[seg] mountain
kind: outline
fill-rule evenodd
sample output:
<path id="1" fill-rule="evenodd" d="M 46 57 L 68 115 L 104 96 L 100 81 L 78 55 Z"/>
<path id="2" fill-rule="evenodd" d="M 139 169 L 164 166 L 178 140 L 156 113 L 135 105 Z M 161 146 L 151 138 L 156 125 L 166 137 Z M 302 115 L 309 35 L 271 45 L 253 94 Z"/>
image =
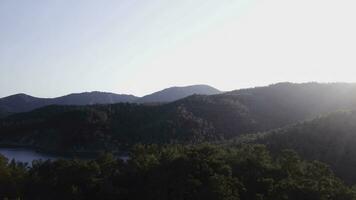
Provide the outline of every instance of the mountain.
<path id="1" fill-rule="evenodd" d="M 148 95 L 144 96 L 136 101 L 138 103 L 156 103 L 167 102 L 171 102 L 190 96 L 194 94 L 208 95 L 212 95 L 221 93 L 222 92 L 217 89 L 207 85 L 191 85 L 193 86 L 179 87 L 173 87 L 162 90 Z"/>
<path id="2" fill-rule="evenodd" d="M 13 113 L 24 112 L 36 109 L 37 108 L 45 106 L 50 104 L 51 99 L 33 97 L 25 94 L 18 94 L 6 97 L 0 99 L 0 111 L 9 113 Z"/>
<path id="3" fill-rule="evenodd" d="M 138 97 L 131 95 L 118 94 L 102 92 L 85 92 L 87 93 L 82 93 L 72 94 L 53 99 L 53 103 L 51 104 L 64 105 L 84 105 L 103 104 L 111 104 L 123 102 L 134 102 Z"/>
<path id="4" fill-rule="evenodd" d="M 115 94 L 111 93 L 97 92 L 88 92 L 82 93 L 72 94 L 56 98 L 40 98 L 34 97 L 24 94 L 18 94 L 6 97 L 0 99 L 0 113 L 14 113 L 25 112 L 29 111 L 46 106 L 51 105 L 81 105 L 104 104 L 109 104 L 123 102 L 131 102 L 136 101 L 137 97 L 130 95 Z"/>
<path id="5" fill-rule="evenodd" d="M 356 109 L 356 84 L 352 83 L 330 83 L 326 84 L 316 83 L 304 83 L 300 84 L 286 83 L 280 83 L 269 86 L 245 89 L 233 91 L 222 95 L 237 100 L 242 104 L 246 106 L 254 119 L 266 129 L 279 127 L 307 119 L 311 119 L 321 114 L 325 114 L 339 110 L 348 110 Z"/>
<path id="6" fill-rule="evenodd" d="M 318 160 L 329 164 L 332 170 L 341 178 L 349 183 L 356 183 L 356 115 L 356 111 L 338 112 L 308 121 L 284 128 L 279 129 L 269 132 L 260 142 L 267 145 L 272 151 L 276 153 L 280 152 L 284 149 L 293 149 L 303 157 L 309 160 Z"/>
<path id="7" fill-rule="evenodd" d="M 305 120 L 314 118 L 320 115 L 341 110 L 356 110 L 356 84 L 327 84 L 309 83 L 303 84 L 281 83 L 270 86 L 240 90 L 216 95 L 193 95 L 174 102 L 163 104 L 131 104 L 123 103 L 107 105 L 75 106 L 49 106 L 26 113 L 21 113 L 0 119 L 0 144 L 14 144 L 31 146 L 53 151 L 94 151 L 106 149 L 115 150 L 124 150 L 136 143 L 156 144 L 175 143 L 198 143 L 206 141 L 214 141 L 234 138 L 244 134 L 263 132 L 297 123 Z"/>
<path id="8" fill-rule="evenodd" d="M 50 105 L 82 105 L 105 104 L 111 104 L 124 102 L 133 103 L 157 103 L 170 102 L 181 99 L 194 94 L 201 94 L 208 95 L 221 93 L 220 91 L 212 87 L 205 85 L 192 85 L 194 86 L 180 87 L 174 87 L 170 88 L 145 96 L 141 98 L 131 95 L 119 94 L 100 92 L 90 92 L 71 94 L 65 96 L 54 98 L 40 98 L 34 97 L 24 94 L 18 94 L 6 97 L 0 99 L 0 117 L 6 115 L 13 113 L 26 112 L 39 108 Z"/>

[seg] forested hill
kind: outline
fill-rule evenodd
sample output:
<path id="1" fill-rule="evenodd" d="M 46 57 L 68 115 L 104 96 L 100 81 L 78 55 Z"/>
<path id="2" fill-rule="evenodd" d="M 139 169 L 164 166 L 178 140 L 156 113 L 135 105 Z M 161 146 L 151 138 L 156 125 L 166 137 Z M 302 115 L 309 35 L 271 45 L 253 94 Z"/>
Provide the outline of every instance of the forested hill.
<path id="1" fill-rule="evenodd" d="M 222 92 L 215 88 L 208 85 L 191 85 L 193 86 L 177 87 L 172 87 L 144 96 L 140 98 L 135 101 L 137 103 L 156 103 L 167 102 L 171 102 L 190 96 L 195 94 L 210 95 L 218 94 L 222 93 Z"/>
<path id="2" fill-rule="evenodd" d="M 267 145 L 273 152 L 277 153 L 285 149 L 292 149 L 296 151 L 304 158 L 311 160 L 318 160 L 329 164 L 337 175 L 350 183 L 356 184 L 356 111 L 351 112 L 337 112 L 324 117 L 320 117 L 313 120 L 301 123 L 288 127 L 276 130 L 269 133 L 260 142 Z"/>
<path id="3" fill-rule="evenodd" d="M 209 95 L 222 93 L 220 91 L 210 86 L 206 85 L 190 85 L 192 86 L 180 87 L 171 87 L 145 96 L 140 98 L 133 95 L 102 92 L 95 91 L 91 92 L 75 93 L 59 97 L 53 98 L 39 98 L 24 94 L 19 94 L 8 96 L 9 97 L 0 98 L 0 115 L 8 115 L 12 113 L 28 112 L 33 110 L 39 108 L 51 105 L 85 105 L 104 104 L 127 103 L 163 103 L 172 102 L 186 97 L 195 94 Z"/>
<path id="4" fill-rule="evenodd" d="M 254 119 L 268 128 L 279 127 L 302 120 L 311 119 L 321 114 L 325 114 L 339 110 L 351 110 L 356 109 L 356 84 L 340 83 L 332 83 L 328 84 L 312 83 L 295 84 L 289 83 L 280 83 L 270 86 L 239 90 L 224 94 L 224 96 L 230 96 L 230 99 L 236 99 L 248 108 Z"/>
<path id="5" fill-rule="evenodd" d="M 301 84 L 281 83 L 265 87 L 255 88 L 208 96 L 202 95 L 194 95 L 178 101 L 162 105 L 145 105 L 124 103 L 109 105 L 77 106 L 51 106 L 26 113 L 17 114 L 0 120 L 0 143 L 7 144 L 27 145 L 55 151 L 93 151 L 107 149 L 125 149 L 136 143 L 199 143 L 203 141 L 212 141 L 232 138 L 242 134 L 254 133 L 260 131 L 264 131 L 281 127 L 323 114 L 343 109 L 351 110 L 356 108 L 356 84 L 319 84 L 315 83 Z"/>
<path id="6" fill-rule="evenodd" d="M 104 104 L 110 104 L 122 102 L 132 102 L 139 98 L 132 95 L 119 94 L 100 92 L 86 92 L 84 93 L 77 93 L 59 97 L 55 98 L 39 98 L 24 94 L 18 94 L 6 97 L 0 99 L 0 112 L 9 114 L 10 113 L 16 113 L 32 111 L 32 110 L 50 105 L 81 105 Z"/>

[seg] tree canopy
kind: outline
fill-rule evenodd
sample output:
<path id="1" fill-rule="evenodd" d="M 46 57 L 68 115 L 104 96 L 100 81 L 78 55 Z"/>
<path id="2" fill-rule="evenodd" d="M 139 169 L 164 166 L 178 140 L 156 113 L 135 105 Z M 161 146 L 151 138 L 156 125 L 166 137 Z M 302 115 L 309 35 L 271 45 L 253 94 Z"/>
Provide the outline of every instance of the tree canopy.
<path id="1" fill-rule="evenodd" d="M 239 147 L 225 147 L 213 145 L 204 144 L 191 146 L 169 145 L 162 147 L 155 145 L 138 145 L 133 148 L 130 154 L 130 159 L 126 162 L 115 158 L 110 154 L 103 154 L 95 160 L 75 160 L 33 161 L 31 168 L 24 164 L 8 161 L 4 157 L 0 157 L 0 199 L 111 199 L 184 200 L 197 200 L 201 199 L 224 200 L 301 200 L 349 200 L 356 198 L 355 190 L 347 186 L 331 172 L 327 165 L 316 161 L 310 162 L 302 160 L 295 152 L 289 150 L 281 152 L 278 156 L 272 157 L 267 149 L 262 145 L 243 145 Z"/>

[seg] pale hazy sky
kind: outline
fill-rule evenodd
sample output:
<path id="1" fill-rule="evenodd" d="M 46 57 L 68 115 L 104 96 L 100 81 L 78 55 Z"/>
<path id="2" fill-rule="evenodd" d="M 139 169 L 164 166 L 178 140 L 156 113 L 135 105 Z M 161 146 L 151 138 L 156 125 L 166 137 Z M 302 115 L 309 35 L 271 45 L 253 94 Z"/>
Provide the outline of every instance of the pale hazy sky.
<path id="1" fill-rule="evenodd" d="M 356 82 L 356 0 L 350 0 L 74 0 L 0 0 L 0 97 L 22 92 L 41 97 L 52 97 L 74 92 L 93 91 L 94 90 L 142 95 L 173 85 L 208 84 L 223 90 L 229 90 L 284 81 L 299 82 L 315 81 L 324 82 Z"/>

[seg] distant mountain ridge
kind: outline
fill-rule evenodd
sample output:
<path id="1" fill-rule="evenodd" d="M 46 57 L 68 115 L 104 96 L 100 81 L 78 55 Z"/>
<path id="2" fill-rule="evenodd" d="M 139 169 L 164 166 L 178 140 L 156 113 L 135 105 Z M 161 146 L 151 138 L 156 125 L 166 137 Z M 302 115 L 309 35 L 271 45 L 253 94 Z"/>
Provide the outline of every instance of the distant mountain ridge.
<path id="1" fill-rule="evenodd" d="M 206 95 L 213 95 L 222 93 L 221 91 L 208 85 L 191 85 L 193 86 L 177 87 L 172 87 L 144 96 L 136 101 L 138 103 L 153 103 L 166 102 L 170 102 L 178 100 L 195 94 Z"/>
<path id="2" fill-rule="evenodd" d="M 77 93 L 68 95 L 58 98 L 55 99 L 54 104 L 63 105 L 83 105 L 104 104 L 110 104 L 124 102 L 132 102 L 139 98 L 133 95 L 121 94 L 110 93 L 104 92 L 86 92 L 84 93 Z"/>
<path id="3" fill-rule="evenodd" d="M 131 102 L 135 101 L 138 97 L 131 95 L 100 92 L 86 92 L 84 93 L 77 93 L 55 98 L 41 98 L 35 97 L 25 94 L 19 94 L 13 95 L 0 99 L 0 111 L 3 113 L 14 113 L 25 112 L 29 111 L 46 106 L 51 105 L 83 105 L 104 104 L 108 104 L 124 102 Z"/>
<path id="4" fill-rule="evenodd" d="M 50 104 L 45 102 L 47 102 L 51 100 L 52 99 L 34 97 L 26 94 L 20 93 L 22 94 L 17 94 L 6 97 L 0 99 L 0 111 L 3 113 L 9 113 L 26 112 L 44 106 L 48 105 Z"/>
<path id="5" fill-rule="evenodd" d="M 173 87 L 165 89 L 143 97 L 141 98 L 133 95 L 102 92 L 95 91 L 93 92 L 75 93 L 55 98 L 40 98 L 21 93 L 2 98 L 0 98 L 0 117 L 13 113 L 27 112 L 35 109 L 51 105 L 83 105 L 104 104 L 127 103 L 159 103 L 170 102 L 178 100 L 194 94 L 208 95 L 221 93 L 220 91 L 210 86 L 206 85 L 191 85 L 193 86 L 179 87 Z"/>

